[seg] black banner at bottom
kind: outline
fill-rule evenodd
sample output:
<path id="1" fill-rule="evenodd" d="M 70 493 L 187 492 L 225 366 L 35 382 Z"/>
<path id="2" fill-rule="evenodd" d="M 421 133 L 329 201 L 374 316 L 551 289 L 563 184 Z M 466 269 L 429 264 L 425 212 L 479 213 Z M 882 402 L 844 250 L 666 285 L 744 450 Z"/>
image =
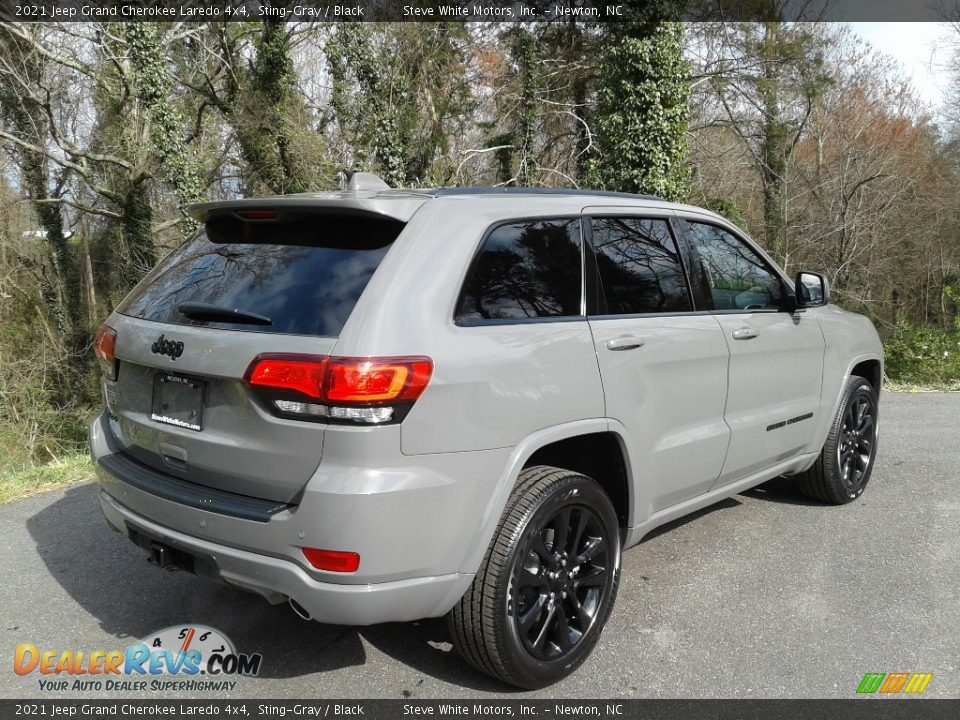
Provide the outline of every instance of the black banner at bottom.
<path id="1" fill-rule="evenodd" d="M 954 719 L 960 717 L 960 699 L 878 699 L 859 698 L 847 700 L 591 700 L 587 701 L 467 700 L 209 700 L 0 700 L 0 718 L 94 718 L 124 720 L 128 718 L 308 718 L 386 720 L 401 720 L 408 718 L 439 720 L 454 717 L 466 720 L 487 720 L 503 718 L 569 719 L 582 717 L 604 720 L 833 720 L 873 720 Z"/>

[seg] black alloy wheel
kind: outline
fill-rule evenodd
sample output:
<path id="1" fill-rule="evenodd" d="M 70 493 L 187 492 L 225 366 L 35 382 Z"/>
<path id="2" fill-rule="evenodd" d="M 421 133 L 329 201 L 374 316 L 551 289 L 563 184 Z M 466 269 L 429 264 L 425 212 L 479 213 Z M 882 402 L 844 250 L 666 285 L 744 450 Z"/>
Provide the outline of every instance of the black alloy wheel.
<path id="1" fill-rule="evenodd" d="M 513 614 L 518 634 L 524 646 L 531 655 L 539 660 L 554 661 L 571 652 L 596 622 L 603 599 L 610 562 L 610 547 L 604 526 L 597 513 L 587 506 L 572 504 L 560 508 L 538 528 L 532 528 L 528 533 L 525 553 L 518 554 L 510 594 L 515 606 Z"/>
<path id="2" fill-rule="evenodd" d="M 620 522 L 608 495 L 596 481 L 577 472 L 549 466 L 535 466 L 524 469 L 510 495 L 491 543 L 471 586 L 449 615 L 449 627 L 455 648 L 472 666 L 511 685 L 531 689 L 547 686 L 574 672 L 592 652 L 614 604 L 619 581 L 621 543 Z"/>
<path id="3" fill-rule="evenodd" d="M 827 437 L 820 454 L 814 464 L 798 476 L 800 488 L 809 497 L 832 504 L 845 504 L 857 499 L 864 491 L 872 473 L 878 442 L 878 397 L 876 391 L 868 380 L 859 376 L 850 376 L 845 382 L 838 408 L 828 431 Z"/>

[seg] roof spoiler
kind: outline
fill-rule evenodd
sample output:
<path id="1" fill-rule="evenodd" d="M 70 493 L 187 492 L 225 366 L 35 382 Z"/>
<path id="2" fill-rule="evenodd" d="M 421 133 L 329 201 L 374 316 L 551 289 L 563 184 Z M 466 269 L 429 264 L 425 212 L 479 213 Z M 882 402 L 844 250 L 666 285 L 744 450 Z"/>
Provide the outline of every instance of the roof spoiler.
<path id="1" fill-rule="evenodd" d="M 431 198 L 425 192 L 394 190 L 376 174 L 362 172 L 352 174 L 347 191 L 334 191 L 215 201 L 189 205 L 186 209 L 190 216 L 196 220 L 204 222 L 213 214 L 228 211 L 239 213 L 243 211 L 271 210 L 283 215 L 292 212 L 310 212 L 325 211 L 333 214 L 376 215 L 406 223 L 421 205 Z"/>

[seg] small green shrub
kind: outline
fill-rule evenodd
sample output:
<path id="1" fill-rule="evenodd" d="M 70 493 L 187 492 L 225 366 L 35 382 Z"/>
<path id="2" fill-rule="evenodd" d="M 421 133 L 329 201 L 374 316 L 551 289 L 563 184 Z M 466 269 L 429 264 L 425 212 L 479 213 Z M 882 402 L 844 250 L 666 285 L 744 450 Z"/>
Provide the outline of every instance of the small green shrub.
<path id="1" fill-rule="evenodd" d="M 917 327 L 906 325 L 898 325 L 885 343 L 886 373 L 889 379 L 896 384 L 943 389 L 960 389 L 960 317 L 953 328 Z"/>

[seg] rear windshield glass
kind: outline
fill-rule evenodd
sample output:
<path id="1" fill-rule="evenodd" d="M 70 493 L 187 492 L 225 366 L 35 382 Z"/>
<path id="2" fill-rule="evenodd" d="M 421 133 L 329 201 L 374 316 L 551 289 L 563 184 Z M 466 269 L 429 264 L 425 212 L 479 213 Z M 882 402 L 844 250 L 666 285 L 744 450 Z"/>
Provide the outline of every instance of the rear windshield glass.
<path id="1" fill-rule="evenodd" d="M 173 252 L 145 277 L 117 309 L 122 314 L 158 322 L 259 332 L 323 336 L 338 335 L 371 277 L 404 224 L 389 219 L 348 216 L 311 216 L 282 221 L 246 222 L 232 215 L 207 222 L 206 230 Z M 250 312 L 270 319 L 270 324 L 188 318 L 177 308 L 184 302 L 205 304 Z"/>

